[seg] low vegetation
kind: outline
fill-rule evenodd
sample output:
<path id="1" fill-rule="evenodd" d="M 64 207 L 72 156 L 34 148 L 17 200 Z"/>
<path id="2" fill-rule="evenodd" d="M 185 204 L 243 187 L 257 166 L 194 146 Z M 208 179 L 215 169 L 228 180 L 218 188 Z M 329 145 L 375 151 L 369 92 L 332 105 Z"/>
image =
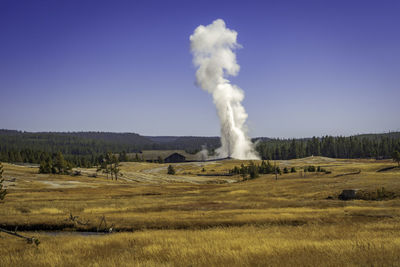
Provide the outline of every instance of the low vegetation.
<path id="1" fill-rule="evenodd" d="M 167 170 L 167 174 L 172 175 L 176 174 L 175 173 L 175 170 L 173 166 L 171 165 L 169 165 Z"/>
<path id="2" fill-rule="evenodd" d="M 335 266 L 339 265 L 392 266 L 399 262 L 400 238 L 400 172 L 397 168 L 378 173 L 377 170 L 393 166 L 392 160 L 349 160 L 318 157 L 271 163 L 283 171 L 276 181 L 274 173 L 265 174 L 259 171 L 256 179 L 243 180 L 240 173 L 229 177 L 197 176 L 197 174 L 228 173 L 238 165 L 253 168 L 268 165 L 266 161 L 245 161 L 231 160 L 197 163 L 158 164 L 142 162 L 121 163 L 119 168 L 122 174 L 117 181 L 108 181 L 105 173 L 101 173 L 95 178 L 89 177 L 97 170 L 82 168 L 72 170 L 81 172 L 80 176 L 45 174 L 38 174 L 38 168 L 4 164 L 4 183 L 8 190 L 7 201 L 0 203 L 0 225 L 11 231 L 17 226 L 19 231 L 43 231 L 34 234 L 27 232 L 26 236 L 36 236 L 41 242 L 38 247 L 30 246 L 13 237 L 0 233 L 0 262 L 0 266 L 24 266 L 30 264 L 36 266 L 144 266 L 261 266 Z M 106 218 L 108 227 L 112 227 L 116 233 L 97 236 L 82 236 L 79 231 L 97 231 L 102 218 Z M 344 189 L 358 189 L 359 199 L 344 201 L 337 198 Z M 55 235 L 47 232 L 55 230 L 75 233 Z M 175 169 L 175 175 L 166 175 L 169 165 Z M 315 166 L 315 172 L 304 172 L 304 167 Z M 332 173 L 318 172 L 318 166 Z M 356 174 L 337 176 L 348 173 Z"/>

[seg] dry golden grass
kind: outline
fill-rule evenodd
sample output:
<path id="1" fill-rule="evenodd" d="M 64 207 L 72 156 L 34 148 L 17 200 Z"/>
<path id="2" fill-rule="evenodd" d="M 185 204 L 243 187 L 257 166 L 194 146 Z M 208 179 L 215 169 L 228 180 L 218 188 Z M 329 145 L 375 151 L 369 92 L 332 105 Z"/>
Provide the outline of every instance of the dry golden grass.
<path id="1" fill-rule="evenodd" d="M 394 164 L 388 161 L 330 159 L 316 157 L 296 160 L 276 162 L 282 167 L 314 165 L 330 170 L 331 174 L 302 173 L 284 174 L 276 181 L 273 175 L 265 175 L 250 181 L 226 184 L 226 178 L 216 177 L 195 177 L 204 167 L 207 173 L 222 173 L 243 162 L 234 160 L 208 163 L 196 163 L 174 164 L 178 174 L 172 178 L 165 174 L 166 164 L 136 163 L 124 163 L 122 168 L 123 177 L 117 181 L 108 180 L 103 176 L 96 178 L 86 177 L 95 170 L 84 170 L 84 175 L 75 177 L 37 174 L 37 169 L 4 164 L 4 179 L 17 178 L 16 183 L 8 182 L 9 193 L 4 203 L 0 203 L 0 226 L 12 228 L 18 225 L 20 229 L 76 229 L 72 222 L 65 221 L 70 213 L 90 222 L 88 226 L 77 226 L 78 230 L 95 229 L 104 214 L 109 224 L 113 223 L 116 229 L 135 232 L 92 237 L 73 235 L 52 236 L 38 233 L 42 243 L 38 248 L 26 245 L 22 241 L 0 234 L 0 256 L 0 266 L 23 266 L 28 264 L 35 266 L 130 266 L 134 265 L 165 266 L 254 265 L 291 266 L 384 265 L 389 266 L 398 265 L 400 254 L 400 198 L 382 201 L 341 201 L 335 198 L 344 189 L 360 189 L 373 192 L 382 187 L 400 196 L 400 172 L 396 170 L 376 173 L 377 170 Z M 360 174 L 334 177 L 339 174 L 354 172 L 360 170 Z M 240 176 L 228 178 L 239 182 Z M 335 197 L 331 201 L 328 196 Z"/>
<path id="2" fill-rule="evenodd" d="M 326 225 L 284 226 L 256 227 L 250 226 L 223 228 L 216 228 L 201 230 L 150 230 L 131 233 L 120 233 L 103 236 L 90 236 L 85 237 L 73 235 L 50 236 L 43 234 L 39 235 L 42 243 L 39 247 L 29 246 L 21 241 L 11 237 L 2 237 L 1 242 L 9 245 L 0 247 L 0 266 L 155 266 L 396 266 L 400 261 L 400 228 L 398 224 L 383 221 L 376 223 Z"/>

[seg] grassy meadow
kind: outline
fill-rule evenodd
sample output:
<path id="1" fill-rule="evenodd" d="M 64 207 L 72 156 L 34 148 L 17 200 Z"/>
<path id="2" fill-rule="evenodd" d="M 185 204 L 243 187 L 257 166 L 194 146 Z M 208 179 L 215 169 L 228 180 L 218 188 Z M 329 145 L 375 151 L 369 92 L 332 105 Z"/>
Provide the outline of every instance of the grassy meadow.
<path id="1" fill-rule="evenodd" d="M 274 175 L 262 175 L 255 180 L 243 181 L 240 176 L 215 176 L 246 162 L 232 160 L 173 164 L 177 174 L 172 176 L 166 174 L 168 164 L 142 163 L 123 163 L 121 167 L 122 176 L 117 181 L 108 179 L 102 174 L 93 179 L 94 169 L 81 169 L 82 176 L 38 174 L 38 168 L 4 164 L 4 176 L 9 193 L 0 205 L 0 227 L 10 229 L 17 227 L 26 235 L 38 237 L 42 243 L 38 246 L 28 245 L 22 240 L 0 232 L 0 266 L 131 266 L 139 265 L 144 266 L 317 266 L 398 266 L 400 261 L 400 198 L 396 197 L 379 201 L 369 200 L 342 201 L 337 198 L 343 189 L 358 189 L 372 193 L 383 187 L 387 191 L 400 196 L 400 168 L 377 173 L 378 169 L 396 165 L 390 161 L 332 159 L 321 157 L 311 157 L 288 161 L 276 161 L 280 167 L 296 167 L 298 172 L 280 175 L 276 181 Z M 103 216 L 117 232 L 105 235 L 83 236 L 76 231 L 96 231 Z M 308 165 L 320 166 L 332 173 L 304 173 L 301 168 Z M 77 216 L 84 225 L 69 220 L 70 214 Z M 197 174 L 208 174 L 211 176 L 197 176 Z"/>

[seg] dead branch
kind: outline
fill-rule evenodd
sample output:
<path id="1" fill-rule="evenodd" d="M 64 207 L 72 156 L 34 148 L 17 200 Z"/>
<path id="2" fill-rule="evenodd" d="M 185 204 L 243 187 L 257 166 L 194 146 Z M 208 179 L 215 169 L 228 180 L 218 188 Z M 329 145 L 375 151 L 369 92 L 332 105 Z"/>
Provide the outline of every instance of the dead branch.
<path id="1" fill-rule="evenodd" d="M 108 227 L 105 216 L 103 215 L 101 218 L 100 222 L 97 228 L 97 232 L 101 231 L 102 232 L 107 232 L 112 233 L 114 230 L 114 224 L 110 224 L 112 225 L 109 227 Z M 104 228 L 102 229 L 101 227 L 104 222 Z"/>
<path id="2" fill-rule="evenodd" d="M 21 235 L 16 232 L 17 231 L 17 227 L 14 231 L 9 231 L 5 229 L 0 228 L 0 232 L 3 232 L 26 240 L 28 244 L 35 244 L 37 247 L 40 243 L 39 239 L 38 239 L 34 237 L 28 237 Z"/>
<path id="3" fill-rule="evenodd" d="M 73 216 L 71 212 L 69 218 L 66 219 L 66 221 L 70 221 L 74 222 L 74 224 L 84 225 L 88 225 L 90 221 L 88 220 L 85 222 L 83 222 L 77 219 L 79 219 L 79 216 Z"/>

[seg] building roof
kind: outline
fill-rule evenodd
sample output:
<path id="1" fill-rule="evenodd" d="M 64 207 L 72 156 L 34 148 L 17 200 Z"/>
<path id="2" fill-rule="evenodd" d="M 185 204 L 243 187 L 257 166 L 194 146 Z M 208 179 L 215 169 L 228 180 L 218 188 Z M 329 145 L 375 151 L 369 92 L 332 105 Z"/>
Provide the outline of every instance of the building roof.
<path id="1" fill-rule="evenodd" d="M 200 159 L 197 154 L 190 154 L 186 152 L 183 150 L 143 150 L 142 153 L 137 153 L 140 158 L 143 156 L 144 160 L 157 160 L 159 156 L 160 157 L 164 160 L 166 158 L 175 153 L 177 153 L 183 156 L 184 156 L 187 161 L 193 161 L 198 160 Z M 130 155 L 132 155 L 134 158 L 135 154 L 136 153 L 134 153 Z"/>

